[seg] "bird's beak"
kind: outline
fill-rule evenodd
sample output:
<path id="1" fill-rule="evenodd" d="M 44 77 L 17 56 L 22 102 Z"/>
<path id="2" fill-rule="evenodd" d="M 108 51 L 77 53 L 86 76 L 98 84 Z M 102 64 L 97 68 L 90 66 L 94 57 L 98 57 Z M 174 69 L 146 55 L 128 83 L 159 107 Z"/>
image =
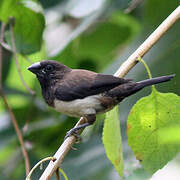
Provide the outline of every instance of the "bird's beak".
<path id="1" fill-rule="evenodd" d="M 38 63 L 35 63 L 28 67 L 28 70 L 35 74 L 37 74 L 41 68 L 41 66 L 40 62 L 36 62 Z"/>

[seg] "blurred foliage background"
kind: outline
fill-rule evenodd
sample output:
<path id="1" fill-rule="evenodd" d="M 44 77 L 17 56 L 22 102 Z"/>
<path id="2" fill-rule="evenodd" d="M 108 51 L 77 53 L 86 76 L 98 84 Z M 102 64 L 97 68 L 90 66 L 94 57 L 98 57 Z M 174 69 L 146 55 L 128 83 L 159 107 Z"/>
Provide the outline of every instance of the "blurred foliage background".
<path id="1" fill-rule="evenodd" d="M 15 25 L 14 29 L 18 54 L 18 58 L 23 76 L 27 84 L 36 92 L 35 96 L 30 95 L 26 90 L 20 79 L 12 52 L 3 48 L 3 71 L 2 75 L 3 83 L 3 90 L 21 128 L 30 159 L 31 167 L 44 157 L 53 155 L 62 142 L 66 132 L 73 127 L 78 119 L 68 117 L 56 112 L 47 106 L 42 98 L 39 84 L 33 74 L 27 71 L 27 67 L 32 63 L 45 59 L 49 59 L 56 60 L 73 68 L 82 68 L 108 74 L 113 74 L 118 68 L 128 57 L 157 27 L 179 4 L 179 0 L 141 0 L 137 7 L 131 10 L 129 5 L 134 2 L 130 0 L 47 0 L 32 1 L 14 0 L 0 0 L 0 21 L 7 22 L 8 16 L 15 16 Z M 83 140 L 80 144 L 75 144 L 76 150 L 71 150 L 65 159 L 62 166 L 69 179 L 78 180 L 91 179 L 116 180 L 120 178 L 106 156 L 101 139 L 104 115 L 101 115 L 94 126 L 86 129 L 82 134 Z M 151 70 L 154 77 L 169 74 L 176 74 L 176 78 L 172 81 L 164 84 L 157 85 L 157 89 L 162 92 L 173 92 L 180 95 L 180 63 L 179 59 L 180 55 L 180 40 L 179 36 L 180 28 L 180 22 L 177 22 L 149 52 L 144 58 L 147 62 Z M 18 180 L 25 179 L 25 169 L 24 162 L 19 143 L 8 113 L 1 99 L 0 100 L 0 180 Z M 127 143 L 126 130 L 126 122 L 129 111 L 135 102 L 142 97 L 149 94 L 151 89 L 148 88 L 127 99 L 119 105 L 120 111 L 120 118 L 122 126 L 123 147 L 125 163 L 125 175 L 126 179 L 131 180 L 149 179 L 150 177 L 140 166 Z M 180 164 L 178 163 L 179 157 L 171 162 L 165 168 L 153 175 L 152 179 L 173 179 L 172 173 L 177 174 Z M 143 65 L 139 63 L 127 76 L 137 81 L 148 77 Z M 5 42 L 11 46 L 9 35 L 9 26 L 6 27 Z M 34 173 L 32 179 L 38 179 L 43 170 L 37 169 Z M 22 7 L 19 7 L 18 2 L 23 2 Z M 14 8 L 21 8 L 15 12 Z"/>

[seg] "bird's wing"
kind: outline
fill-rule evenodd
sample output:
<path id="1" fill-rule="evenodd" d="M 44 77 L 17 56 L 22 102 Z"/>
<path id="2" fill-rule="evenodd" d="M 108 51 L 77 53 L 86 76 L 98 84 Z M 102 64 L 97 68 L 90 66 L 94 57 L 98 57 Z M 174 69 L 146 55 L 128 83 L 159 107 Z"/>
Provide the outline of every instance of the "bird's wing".
<path id="1" fill-rule="evenodd" d="M 130 81 L 130 79 L 126 79 L 120 78 L 110 75 L 98 74 L 91 71 L 83 70 L 73 70 L 69 73 L 68 73 L 60 83 L 56 85 L 55 98 L 61 100 L 66 101 L 70 101 L 78 99 L 82 99 L 88 96 L 99 94 L 109 90 L 119 85 Z"/>

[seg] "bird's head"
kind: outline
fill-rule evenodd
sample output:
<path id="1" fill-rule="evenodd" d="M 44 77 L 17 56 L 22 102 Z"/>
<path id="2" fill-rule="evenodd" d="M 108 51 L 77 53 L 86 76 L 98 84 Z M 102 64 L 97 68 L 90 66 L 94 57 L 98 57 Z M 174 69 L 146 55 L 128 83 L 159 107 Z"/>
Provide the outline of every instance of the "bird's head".
<path id="1" fill-rule="evenodd" d="M 71 71 L 71 69 L 64 65 L 59 63 L 59 62 L 52 60 L 42 60 L 44 61 L 37 62 L 28 67 L 28 70 L 35 74 L 40 82 L 41 83 L 49 83 L 49 82 L 54 80 L 63 78 L 63 77 L 67 72 Z"/>

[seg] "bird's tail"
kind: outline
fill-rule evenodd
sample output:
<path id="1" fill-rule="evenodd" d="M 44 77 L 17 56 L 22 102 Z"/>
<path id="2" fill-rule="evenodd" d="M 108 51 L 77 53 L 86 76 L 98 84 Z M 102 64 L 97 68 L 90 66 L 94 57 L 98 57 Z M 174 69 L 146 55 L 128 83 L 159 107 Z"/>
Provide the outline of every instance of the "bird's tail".
<path id="1" fill-rule="evenodd" d="M 140 90 L 144 88 L 145 87 L 160 83 L 167 82 L 165 81 L 169 81 L 176 75 L 174 74 L 171 75 L 158 77 L 150 79 L 148 79 L 141 81 L 137 82 L 136 84 L 130 91 L 127 95 L 128 96 L 135 93 Z"/>
<path id="2" fill-rule="evenodd" d="M 131 81 L 127 83 L 121 85 L 113 89 L 108 92 L 108 95 L 113 97 L 117 97 L 119 101 L 120 101 L 126 97 L 127 97 L 137 92 L 145 87 L 160 83 L 168 81 L 172 79 L 175 75 L 173 74 L 174 75 L 163 76 L 154 78 L 141 81 L 137 82 L 133 82 Z"/>
<path id="3" fill-rule="evenodd" d="M 175 75 L 174 73 L 173 75 L 163 76 L 154 78 L 141 81 L 137 82 L 137 87 L 135 88 L 140 88 L 141 89 L 147 86 L 148 86 L 164 82 L 171 80 Z"/>

